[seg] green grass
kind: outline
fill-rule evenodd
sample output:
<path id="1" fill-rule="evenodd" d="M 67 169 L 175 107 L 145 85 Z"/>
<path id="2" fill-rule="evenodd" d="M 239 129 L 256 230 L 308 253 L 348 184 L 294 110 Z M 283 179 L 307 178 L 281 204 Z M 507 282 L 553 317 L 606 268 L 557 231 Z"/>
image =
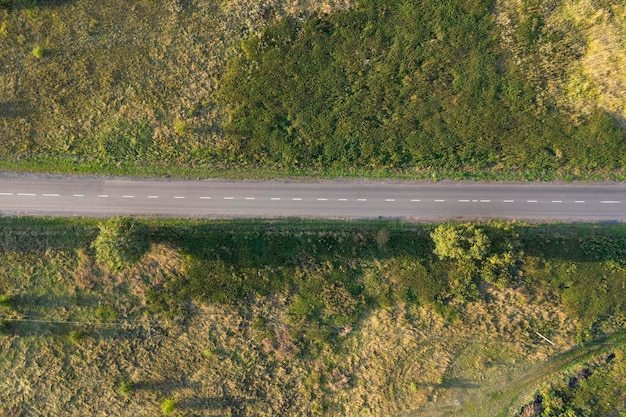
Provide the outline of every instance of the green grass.
<path id="1" fill-rule="evenodd" d="M 348 178 L 423 180 L 438 181 L 446 179 L 459 180 L 494 181 L 550 181 L 557 180 L 569 182 L 574 181 L 598 181 L 607 180 L 622 181 L 626 179 L 626 173 L 619 171 L 588 172 L 580 171 L 573 173 L 567 170 L 548 171 L 542 170 L 454 170 L 426 169 L 412 170 L 382 169 L 336 168 L 314 169 L 288 167 L 283 169 L 249 165 L 242 166 L 232 165 L 211 167 L 201 163 L 196 166 L 192 163 L 165 165 L 151 165 L 145 166 L 129 163 L 83 162 L 71 159 L 62 159 L 54 157 L 25 157 L 18 159 L 0 159 L 0 169 L 16 172 L 26 172 L 76 174 L 98 174 L 120 176 L 188 178 L 264 179 L 293 178 L 306 180 Z"/>
<path id="2" fill-rule="evenodd" d="M 12 81 L 0 87 L 0 136 L 6 139 L 0 154 L 0 170 L 197 178 L 354 177 L 422 179 L 528 180 L 623 180 L 623 130 L 615 127 L 603 109 L 615 117 L 623 107 L 618 100 L 605 99 L 574 114 L 576 121 L 560 114 L 559 98 L 543 97 L 537 90 L 509 56 L 519 56 L 517 48 L 509 52 L 504 34 L 511 28 L 525 48 L 521 56 L 533 55 L 537 42 L 544 44 L 555 21 L 527 3 L 511 19 L 512 28 L 498 26 L 488 2 L 426 2 L 417 6 L 398 0 L 389 2 L 365 1 L 347 11 L 342 0 L 297 3 L 280 0 L 254 7 L 242 0 L 210 4 L 199 1 L 161 3 L 144 0 L 96 2 L 81 1 L 61 2 L 15 0 L 11 6 L 0 8 L 0 57 L 4 57 L 0 77 Z M 599 33 L 615 34 L 620 8 L 613 5 L 605 23 L 586 35 L 596 41 L 587 56 L 607 59 L 611 44 Z M 265 42 L 285 29 L 287 21 L 300 34 L 282 46 Z M 546 86 L 563 72 L 546 70 L 532 80 Z M 557 67 L 574 68 L 578 58 L 561 53 Z M 618 91 L 593 73 L 594 91 Z M 260 70 L 236 83 L 246 64 L 258 63 Z M 562 32 L 575 37 L 580 29 Z M 620 55 L 610 64 L 619 67 Z"/>

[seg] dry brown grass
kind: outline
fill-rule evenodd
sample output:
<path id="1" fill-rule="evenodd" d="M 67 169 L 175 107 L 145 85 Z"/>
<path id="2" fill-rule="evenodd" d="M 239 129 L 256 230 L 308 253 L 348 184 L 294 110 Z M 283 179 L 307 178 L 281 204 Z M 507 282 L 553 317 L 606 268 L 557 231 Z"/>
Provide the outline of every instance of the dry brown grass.
<path id="1" fill-rule="evenodd" d="M 498 0 L 496 7 L 497 20 L 502 31 L 502 43 L 512 56 L 512 65 L 520 66 L 522 71 L 535 86 L 539 100 L 546 104 L 555 103 L 563 110 L 569 112 L 575 121 L 599 108 L 610 113 L 619 124 L 626 127 L 626 7 L 620 2 L 594 2 L 587 0 L 552 2 L 535 2 L 527 0 Z M 514 32 L 530 10 L 539 14 L 544 22 L 543 32 L 534 45 L 529 48 L 515 39 Z"/>
<path id="2" fill-rule="evenodd" d="M 150 131 L 151 151 L 136 158 L 158 165 L 164 161 L 182 161 L 220 143 L 220 116 L 214 106 L 217 83 L 227 57 L 247 34 L 258 31 L 270 20 L 281 15 L 304 13 L 349 6 L 348 0 L 226 0 L 222 1 L 194 0 L 188 1 L 116 0 L 101 2 L 76 0 L 64 2 L 41 2 L 39 6 L 6 10 L 0 7 L 0 79 L 0 136 L 4 138 L 2 157 L 28 156 L 34 153 L 73 159 L 86 157 L 106 161 L 113 155 L 106 148 L 106 134 L 120 134 L 118 125 L 146 123 Z M 40 45 L 47 51 L 40 60 L 31 54 L 35 45 Z M 133 162 L 125 149 L 123 157 Z M 121 143 L 121 148 L 128 147 L 131 143 Z"/>

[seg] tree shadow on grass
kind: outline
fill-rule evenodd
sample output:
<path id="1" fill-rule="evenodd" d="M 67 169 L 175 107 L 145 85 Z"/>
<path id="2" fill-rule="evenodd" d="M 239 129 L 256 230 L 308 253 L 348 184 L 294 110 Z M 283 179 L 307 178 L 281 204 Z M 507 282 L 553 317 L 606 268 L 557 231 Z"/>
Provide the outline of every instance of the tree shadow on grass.
<path id="1" fill-rule="evenodd" d="M 49 309 L 63 308 L 82 307 L 97 306 L 101 299 L 95 296 L 83 294 L 79 296 L 68 295 L 64 296 L 38 295 L 26 294 L 17 294 L 12 297 L 11 301 L 12 307 L 24 314 L 29 314 L 29 309 L 36 308 L 51 308 Z"/>
<path id="2" fill-rule="evenodd" d="M 186 398 L 178 400 L 178 407 L 182 410 L 208 410 L 214 411 L 221 410 L 226 407 L 231 407 L 236 408 L 238 407 L 233 407 L 233 404 L 229 403 L 228 399 L 223 398 L 211 397 L 196 397 L 192 398 Z M 238 401 L 235 405 L 241 405 Z"/>

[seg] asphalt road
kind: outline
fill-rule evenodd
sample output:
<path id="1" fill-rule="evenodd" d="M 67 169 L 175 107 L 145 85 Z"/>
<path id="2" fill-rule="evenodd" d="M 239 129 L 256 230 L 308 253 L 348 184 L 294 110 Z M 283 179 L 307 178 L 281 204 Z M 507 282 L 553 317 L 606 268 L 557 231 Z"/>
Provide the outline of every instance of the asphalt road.
<path id="1" fill-rule="evenodd" d="M 499 218 L 527 220 L 592 221 L 626 221 L 626 183 L 597 184 L 593 185 L 538 183 L 419 182 L 346 181 L 342 182 L 227 181 L 221 180 L 186 181 L 119 179 L 86 177 L 3 174 L 0 178 L 0 215 L 45 215 L 101 217 L 119 215 L 150 215 L 180 217 L 287 217 L 291 216 L 329 218 L 399 218 L 418 221 L 434 221 L 446 219 L 476 219 Z"/>

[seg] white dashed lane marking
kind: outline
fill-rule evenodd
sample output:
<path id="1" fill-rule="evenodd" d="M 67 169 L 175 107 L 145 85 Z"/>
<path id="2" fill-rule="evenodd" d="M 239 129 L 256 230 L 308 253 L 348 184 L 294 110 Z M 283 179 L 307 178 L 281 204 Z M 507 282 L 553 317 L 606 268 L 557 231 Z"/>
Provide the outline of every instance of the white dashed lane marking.
<path id="1" fill-rule="evenodd" d="M 11 192 L 0 192 L 0 196 L 36 196 L 39 194 L 33 193 L 19 192 L 15 193 Z M 462 199 L 458 199 L 459 203 L 479 202 L 482 203 L 491 203 L 493 200 L 485 199 L 478 200 Z M 240 198 L 248 201 L 256 200 L 256 197 L 248 197 L 226 196 L 223 200 L 235 200 Z M 352 200 L 345 198 L 337 198 L 336 201 L 346 202 L 350 201 L 367 202 L 368 198 L 360 198 Z M 596 199 L 595 203 L 608 204 L 622 204 L 622 201 L 616 200 L 605 200 L 597 201 Z M 40 196 L 47 197 L 60 197 L 60 193 L 44 193 Z M 396 198 L 385 198 L 384 202 L 397 202 Z M 573 203 L 578 204 L 585 204 L 587 200 L 574 200 Z M 296 197 L 286 198 L 294 201 L 303 201 L 303 198 Z M 559 204 L 564 203 L 564 200 L 550 200 L 551 203 Z M 209 200 L 213 198 L 209 196 L 199 196 L 198 199 Z M 510 199 L 500 200 L 504 203 L 514 203 L 515 200 Z M 108 198 L 109 194 L 98 194 L 97 198 Z M 158 199 L 159 195 L 148 195 L 147 199 Z M 270 197 L 270 201 L 280 201 L 281 197 Z M 134 195 L 121 195 L 121 198 L 134 198 Z M 443 203 L 447 200 L 441 199 L 432 200 L 437 203 Z M 73 197 L 85 197 L 85 194 L 72 194 Z M 188 196 L 173 196 L 174 199 L 184 199 Z M 317 201 L 328 201 L 328 198 L 316 198 Z M 526 200 L 527 203 L 538 203 L 538 200 Z M 417 199 L 410 199 L 411 202 L 420 202 L 423 200 Z"/>

